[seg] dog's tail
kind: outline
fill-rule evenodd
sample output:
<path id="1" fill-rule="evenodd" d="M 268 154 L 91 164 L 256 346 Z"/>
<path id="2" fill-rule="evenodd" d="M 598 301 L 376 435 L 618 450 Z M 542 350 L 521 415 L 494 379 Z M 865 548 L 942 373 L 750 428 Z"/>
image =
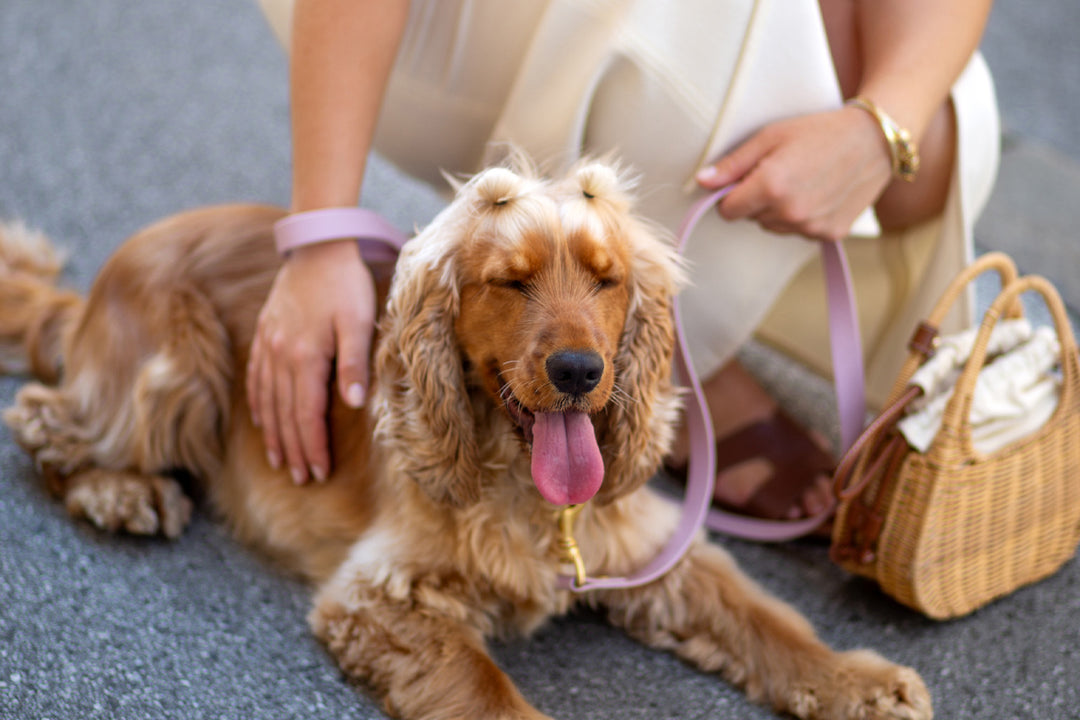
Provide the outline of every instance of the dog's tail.
<path id="1" fill-rule="evenodd" d="M 59 379 L 63 363 L 62 354 L 65 336 L 76 320 L 83 305 L 83 299 L 74 292 L 58 289 L 56 283 L 62 264 L 62 257 L 43 234 L 30 230 L 20 222 L 0 222 L 0 372 L 11 374 L 29 372 L 43 382 L 54 383 Z"/>

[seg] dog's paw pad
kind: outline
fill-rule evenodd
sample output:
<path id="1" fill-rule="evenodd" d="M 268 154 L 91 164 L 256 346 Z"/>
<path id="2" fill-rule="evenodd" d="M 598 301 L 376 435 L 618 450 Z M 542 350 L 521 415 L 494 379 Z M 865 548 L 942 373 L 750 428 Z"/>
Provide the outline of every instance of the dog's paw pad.
<path id="1" fill-rule="evenodd" d="M 177 538 L 190 520 L 193 505 L 174 480 L 155 476 L 142 476 L 96 469 L 82 473 L 71 485 L 65 499 L 65 505 L 72 515 L 85 518 L 101 529 L 112 532 L 126 531 L 133 534 L 146 535 L 161 534 L 169 538 Z"/>

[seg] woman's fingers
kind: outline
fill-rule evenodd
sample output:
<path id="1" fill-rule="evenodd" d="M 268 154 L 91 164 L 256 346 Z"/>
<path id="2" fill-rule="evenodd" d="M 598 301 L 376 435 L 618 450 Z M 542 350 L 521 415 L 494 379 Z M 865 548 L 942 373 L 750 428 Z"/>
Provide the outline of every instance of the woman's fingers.
<path id="1" fill-rule="evenodd" d="M 251 366 L 249 372 L 249 403 L 253 410 L 253 421 L 261 429 L 268 462 L 275 470 L 282 465 L 283 451 L 280 435 L 276 403 L 273 367 L 270 360 L 268 342 L 260 339 L 262 333 L 258 333 L 253 345 Z"/>
<path id="2" fill-rule="evenodd" d="M 771 232 L 799 234 L 812 239 L 835 241 L 846 236 L 859 213 L 877 199 L 889 181 L 890 171 L 887 150 L 875 125 L 854 108 L 844 108 L 777 122 L 764 128 L 715 164 L 713 172 L 699 172 L 699 182 L 709 189 L 733 182 L 738 183 L 718 205 L 719 213 L 727 220 L 751 219 Z"/>
<path id="3" fill-rule="evenodd" d="M 273 373 L 272 381 L 277 431 L 286 465 L 294 482 L 299 485 L 307 481 L 308 476 L 295 416 L 294 378 L 287 368 L 279 365 Z"/>
<path id="4" fill-rule="evenodd" d="M 337 381 L 339 394 L 348 406 L 355 409 L 363 406 L 366 401 L 370 375 L 369 364 L 375 321 L 375 309 L 374 302 L 363 304 L 351 304 L 347 311 L 341 314 L 335 324 Z M 367 267 L 362 265 L 357 279 L 359 283 L 357 290 L 362 296 L 375 298 L 374 281 Z"/>
<path id="5" fill-rule="evenodd" d="M 715 190 L 741 180 L 768 154 L 772 141 L 767 132 L 762 131 L 757 133 L 711 165 L 707 166 L 697 173 L 696 180 L 702 187 Z"/>
<path id="6" fill-rule="evenodd" d="M 347 241 L 308 247 L 293 254 L 279 272 L 260 313 L 252 345 L 246 388 L 253 421 L 261 429 L 269 463 L 276 468 L 285 463 L 295 483 L 327 478 L 332 470 L 327 423 L 331 368 L 336 356 L 343 397 L 350 406 L 362 406 L 366 393 L 368 358 L 373 331 L 375 294 L 372 279 L 353 242 Z"/>
<path id="7" fill-rule="evenodd" d="M 309 475 L 322 482 L 328 477 L 330 466 L 327 417 L 330 358 L 319 355 L 313 355 L 291 368 L 291 377 L 294 400 L 293 412 L 288 416 L 288 422 L 292 427 L 291 432 L 298 442 L 299 450 L 295 464 L 290 460 L 291 473 L 295 482 L 305 482 Z"/>

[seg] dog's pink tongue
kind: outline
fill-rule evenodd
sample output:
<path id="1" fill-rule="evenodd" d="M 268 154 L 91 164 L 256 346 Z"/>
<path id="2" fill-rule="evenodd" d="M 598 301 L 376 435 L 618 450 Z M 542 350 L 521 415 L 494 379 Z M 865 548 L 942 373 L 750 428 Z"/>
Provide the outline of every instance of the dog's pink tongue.
<path id="1" fill-rule="evenodd" d="M 533 427 L 532 472 L 534 483 L 543 497 L 555 505 L 580 504 L 592 498 L 600 488 L 604 473 L 603 461 L 597 444 L 593 427 L 587 414 L 579 412 L 563 413 L 536 413 Z"/>

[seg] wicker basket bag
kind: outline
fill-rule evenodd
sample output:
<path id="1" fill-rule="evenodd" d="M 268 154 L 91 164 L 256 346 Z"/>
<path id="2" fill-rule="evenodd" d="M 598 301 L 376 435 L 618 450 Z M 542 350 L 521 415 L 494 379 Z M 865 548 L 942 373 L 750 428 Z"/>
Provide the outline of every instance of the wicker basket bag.
<path id="1" fill-rule="evenodd" d="M 957 277 L 912 340 L 911 353 L 896 382 L 886 408 L 845 455 L 835 477 L 840 500 L 833 532 L 832 559 L 849 571 L 876 580 L 887 594 L 931 617 L 941 619 L 963 615 L 1019 587 L 1052 574 L 1075 553 L 1080 534 L 1080 357 L 1066 311 L 1051 283 L 1037 276 L 1019 277 L 1009 257 L 994 253 L 984 256 Z M 1060 393 L 1055 411 L 1037 431 L 989 454 L 974 450 L 969 417 L 976 381 L 985 364 L 990 334 L 1000 317 L 1021 315 L 1019 296 L 1029 290 L 1042 295 L 1052 316 L 1060 344 Z M 912 449 L 895 427 L 910 402 L 922 392 L 909 382 L 916 369 L 932 354 L 936 329 L 958 296 L 976 276 L 996 269 L 1004 287 L 983 318 L 973 348 L 946 406 L 939 430 L 925 453 Z"/>

